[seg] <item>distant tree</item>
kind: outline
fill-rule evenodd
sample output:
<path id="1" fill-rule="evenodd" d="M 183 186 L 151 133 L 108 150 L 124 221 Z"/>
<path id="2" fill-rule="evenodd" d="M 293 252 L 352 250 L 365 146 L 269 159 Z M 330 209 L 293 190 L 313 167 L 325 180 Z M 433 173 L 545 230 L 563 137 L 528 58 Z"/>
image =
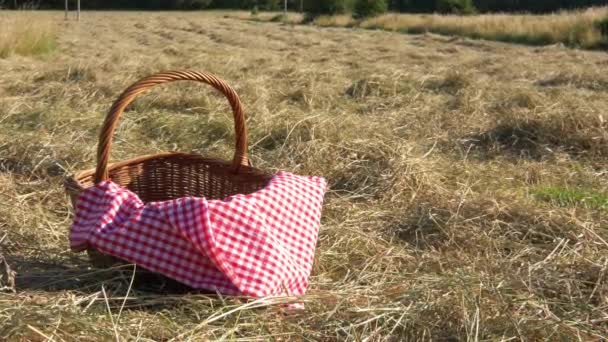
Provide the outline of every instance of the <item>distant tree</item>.
<path id="1" fill-rule="evenodd" d="M 473 4 L 472 0 L 437 0 L 436 6 L 436 10 L 441 13 L 448 14 L 471 14 L 477 12 Z"/>
<path id="2" fill-rule="evenodd" d="M 317 15 L 326 14 L 338 14 L 345 13 L 348 8 L 349 1 L 345 0 L 304 0 L 304 11 L 313 16 Z"/>
<path id="3" fill-rule="evenodd" d="M 409 11 L 422 13 L 425 12 L 434 12 L 436 9 L 436 5 L 435 1 L 431 0 L 405 0 L 401 2 L 403 2 L 409 6 Z"/>
<path id="4" fill-rule="evenodd" d="M 261 1 L 262 8 L 269 11 L 275 11 L 280 9 L 281 7 L 280 0 L 265 0 Z"/>
<path id="5" fill-rule="evenodd" d="M 195 10 L 208 8 L 212 5 L 212 0 L 178 0 L 177 2 L 177 6 L 179 9 L 190 10 Z"/>
<path id="6" fill-rule="evenodd" d="M 387 11 L 387 4 L 385 0 L 355 0 L 354 5 L 353 13 L 356 18 L 362 18 L 376 16 L 383 13 Z"/>
<path id="7" fill-rule="evenodd" d="M 608 17 L 606 17 L 596 22 L 596 26 L 600 31 L 606 42 L 607 41 L 608 43 Z"/>
<path id="8" fill-rule="evenodd" d="M 595 6 L 604 6 L 608 4 L 608 0 L 385 0 L 389 9 L 394 11 L 422 13 L 439 12 L 450 13 L 454 12 L 465 13 L 471 8 L 475 8 L 481 12 L 519 12 L 542 13 Z M 210 8 L 236 8 L 251 9 L 256 5 L 261 9 L 281 9 L 284 0 L 87 0 L 82 2 L 83 9 L 136 9 L 159 10 L 192 10 Z M 316 15 L 321 14 L 336 14 L 354 10 L 354 3 L 360 0 L 288 0 L 288 9 L 299 10 L 303 7 L 306 12 Z M 63 9 L 65 0 L 0 0 L 0 7 L 17 8 L 46 8 Z M 69 8 L 77 8 L 76 0 L 69 0 Z"/>

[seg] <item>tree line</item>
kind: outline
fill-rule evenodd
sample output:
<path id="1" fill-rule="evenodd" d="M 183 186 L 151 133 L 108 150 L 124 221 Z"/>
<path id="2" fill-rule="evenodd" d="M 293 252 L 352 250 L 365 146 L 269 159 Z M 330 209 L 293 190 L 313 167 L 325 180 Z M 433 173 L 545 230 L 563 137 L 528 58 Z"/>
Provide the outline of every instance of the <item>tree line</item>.
<path id="1" fill-rule="evenodd" d="M 573 9 L 594 6 L 608 5 L 608 0 L 369 0 L 370 3 L 379 2 L 389 10 L 399 12 L 413 12 L 420 13 L 460 11 L 491 12 L 524 12 L 543 13 L 567 9 Z M 156 10 L 192 10 L 220 8 L 225 9 L 242 9 L 277 10 L 283 7 L 283 0 L 81 0 L 82 9 L 133 9 Z M 289 10 L 299 10 L 304 9 L 310 12 L 335 13 L 353 10 L 357 0 L 287 0 Z M 0 0 L 0 8 L 33 8 L 58 9 L 64 7 L 64 0 Z M 75 0 L 69 0 L 70 5 L 75 5 Z"/>

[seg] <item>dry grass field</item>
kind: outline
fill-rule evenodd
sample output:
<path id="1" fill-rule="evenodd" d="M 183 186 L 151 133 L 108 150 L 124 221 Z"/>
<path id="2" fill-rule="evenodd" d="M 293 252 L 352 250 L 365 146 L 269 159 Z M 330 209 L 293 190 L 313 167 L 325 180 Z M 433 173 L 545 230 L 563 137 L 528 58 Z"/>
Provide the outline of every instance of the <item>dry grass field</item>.
<path id="1" fill-rule="evenodd" d="M 39 21 L 37 16 L 28 14 L 15 15 L 0 13 L 0 23 L 2 24 L 0 32 L 0 58 L 5 58 L 13 54 L 26 55 L 35 55 L 48 53 L 56 48 L 56 42 L 57 30 L 55 26 L 47 20 Z"/>
<path id="2" fill-rule="evenodd" d="M 84 13 L 82 22 L 63 22 L 61 12 L 40 12 L 27 17 L 54 30 L 58 39 L 52 52 L 29 56 L 13 51 L 0 60 L 0 255 L 0 341 L 95 341 L 308 340 L 399 341 L 403 340 L 584 341 L 606 339 L 608 330 L 608 54 L 556 46 L 530 47 L 439 36 L 260 22 L 227 17 L 222 13 Z M 97 132 L 114 98 L 129 84 L 152 72 L 183 67 L 210 71 L 228 80 L 240 94 L 247 112 L 252 162 L 259 168 L 325 176 L 329 183 L 314 269 L 304 311 L 290 312 L 265 302 L 178 292 L 156 279 L 139 278 L 131 285 L 133 267 L 104 270 L 90 268 L 86 255 L 71 253 L 66 242 L 72 214 L 61 184 L 67 174 L 94 166 Z M 138 100 L 126 114 L 117 133 L 113 153 L 114 160 L 167 150 L 193 151 L 230 159 L 233 135 L 229 106 L 210 89 L 185 82 L 157 88 Z M 0 27 L 6 28 L 16 13 L 1 13 Z M 6 266 L 17 273 L 12 287 Z"/>
<path id="3" fill-rule="evenodd" d="M 605 48 L 608 44 L 608 38 L 603 36 L 597 25 L 598 21 L 608 17 L 608 7 L 600 7 L 583 10 L 540 15 L 494 14 L 488 14 L 472 16 L 401 14 L 388 14 L 363 20 L 354 20 L 351 15 L 321 16 L 315 20 L 315 24 L 326 27 L 358 27 L 370 29 L 380 29 L 408 33 L 421 33 L 428 32 L 445 35 L 454 35 L 472 38 L 537 45 L 555 44 L 559 43 L 574 47 L 591 48 Z"/>

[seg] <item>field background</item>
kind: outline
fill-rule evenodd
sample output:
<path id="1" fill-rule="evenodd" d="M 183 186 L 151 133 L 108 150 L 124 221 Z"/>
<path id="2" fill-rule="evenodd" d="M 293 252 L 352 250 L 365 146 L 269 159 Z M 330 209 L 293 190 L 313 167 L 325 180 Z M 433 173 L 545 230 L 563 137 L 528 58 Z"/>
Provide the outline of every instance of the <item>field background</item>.
<path id="1" fill-rule="evenodd" d="M 45 48 L 28 57 L 28 46 L 19 51 L 9 42 L 0 61 L 0 253 L 6 260 L 0 263 L 4 291 L 0 293 L 0 339 L 21 341 L 176 340 L 389 340 L 597 340 L 608 337 L 608 166 L 608 55 L 556 46 L 530 47 L 427 34 L 409 35 L 392 32 L 259 22 L 234 13 L 84 12 L 81 23 L 62 21 L 62 12 L 0 13 L 0 27 L 29 33 L 33 42 L 43 39 Z M 259 168 L 325 176 L 330 182 L 310 289 L 302 312 L 287 313 L 279 306 L 212 296 L 158 292 L 163 283 L 139 280 L 130 288 L 132 269 L 91 270 L 85 255 L 69 252 L 67 238 L 72 214 L 61 184 L 67 174 L 94 166 L 97 131 L 114 98 L 130 83 L 153 72 L 183 68 L 207 70 L 223 77 L 239 91 L 247 113 L 252 161 Z M 122 120 L 113 149 L 114 160 L 170 149 L 231 158 L 233 136 L 231 116 L 225 100 L 201 85 L 184 83 L 157 88 L 138 100 Z M 17 274 L 14 288 L 9 281 L 8 266 Z M 5 43 L 12 36 L 4 30 Z"/>

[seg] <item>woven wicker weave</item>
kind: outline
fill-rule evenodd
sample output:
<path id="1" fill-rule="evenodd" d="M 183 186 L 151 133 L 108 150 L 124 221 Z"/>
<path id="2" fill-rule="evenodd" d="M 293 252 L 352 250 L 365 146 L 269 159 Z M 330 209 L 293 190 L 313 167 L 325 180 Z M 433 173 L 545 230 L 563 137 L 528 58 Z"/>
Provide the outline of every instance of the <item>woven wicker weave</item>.
<path id="1" fill-rule="evenodd" d="M 161 201 L 190 196 L 203 197 L 210 199 L 222 199 L 230 195 L 252 193 L 264 187 L 270 179 L 270 175 L 249 165 L 247 154 L 247 134 L 244 115 L 240 100 L 234 89 L 222 80 L 209 73 L 192 71 L 176 71 L 156 74 L 145 78 L 133 84 L 122 93 L 112 106 L 101 129 L 97 154 L 97 165 L 95 169 L 80 172 L 66 180 L 65 186 L 75 208 L 79 194 L 87 188 L 105 180 L 110 180 L 135 192 L 144 202 Z M 153 86 L 165 83 L 185 80 L 202 82 L 210 85 L 222 93 L 229 100 L 234 116 L 236 136 L 235 153 L 232 161 L 208 158 L 199 155 L 180 153 L 167 153 L 143 156 L 108 165 L 113 135 L 119 120 L 126 107 L 140 94 Z M 93 250 L 87 251 L 94 266 L 105 267 L 122 261 Z"/>

